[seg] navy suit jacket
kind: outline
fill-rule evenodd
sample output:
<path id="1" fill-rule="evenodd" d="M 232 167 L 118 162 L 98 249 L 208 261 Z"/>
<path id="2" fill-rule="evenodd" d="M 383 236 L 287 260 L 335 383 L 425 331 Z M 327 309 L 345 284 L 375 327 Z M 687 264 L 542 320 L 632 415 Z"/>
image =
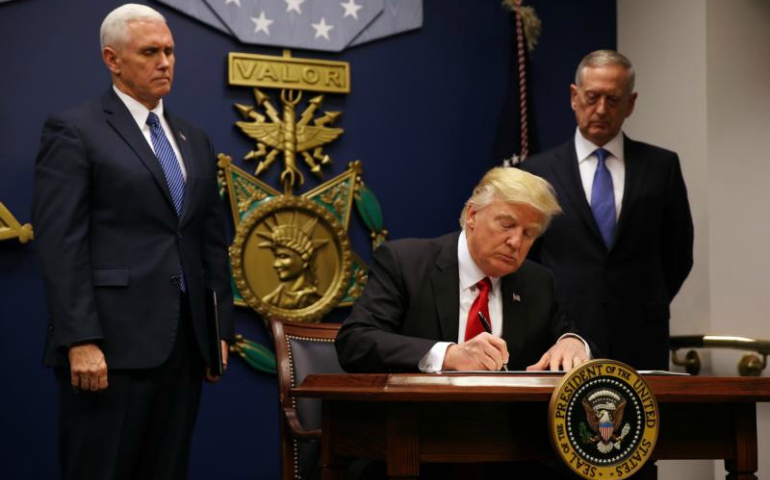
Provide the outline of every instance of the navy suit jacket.
<path id="1" fill-rule="evenodd" d="M 419 362 L 437 341 L 458 342 L 460 289 L 457 250 L 459 231 L 434 239 L 407 239 L 384 243 L 374 253 L 372 267 L 364 294 L 354 305 L 350 316 L 341 327 L 336 343 L 339 360 L 345 370 L 355 372 L 417 371 Z M 574 332 L 559 308 L 551 274 L 545 268 L 526 260 L 517 271 L 502 278 L 501 293 L 503 304 L 503 335 L 510 353 L 509 369 L 522 369 L 537 362 L 563 333 Z"/>
<path id="2" fill-rule="evenodd" d="M 165 111 L 166 116 L 188 171 L 182 215 L 177 217 L 160 163 L 124 104 L 111 89 L 102 97 L 47 119 L 36 163 L 32 216 L 36 230 L 36 242 L 47 295 L 49 318 L 45 363 L 54 366 L 66 366 L 69 345 L 90 340 L 99 343 L 110 369 L 152 368 L 161 365 L 171 352 L 179 325 L 179 280 L 180 264 L 184 270 L 194 329 L 199 346 L 208 345 L 204 289 L 214 289 L 219 294 L 221 330 L 224 338 L 233 338 L 232 307 L 223 206 L 218 194 L 216 159 L 207 135 L 199 128 Z M 200 348 L 204 358 L 208 361 L 208 348 Z"/>
<path id="3" fill-rule="evenodd" d="M 581 182 L 574 142 L 570 141 L 551 150 L 527 159 L 521 168 L 548 180 L 555 189 L 564 213 L 553 220 L 549 228 L 533 247 L 529 256 L 553 270 L 559 295 L 569 319 L 610 357 L 625 362 L 638 369 L 668 369 L 669 305 L 686 278 L 693 264 L 693 225 L 685 186 L 678 157 L 674 152 L 626 138 L 624 140 L 625 187 L 621 210 L 610 249 L 605 246 L 591 211 Z"/>

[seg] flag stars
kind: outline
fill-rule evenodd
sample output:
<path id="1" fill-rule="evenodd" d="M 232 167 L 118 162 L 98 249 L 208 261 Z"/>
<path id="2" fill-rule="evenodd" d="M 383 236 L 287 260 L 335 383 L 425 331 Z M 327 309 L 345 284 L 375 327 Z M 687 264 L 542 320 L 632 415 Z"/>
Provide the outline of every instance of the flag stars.
<path id="1" fill-rule="evenodd" d="M 311 23 L 311 25 L 315 30 L 315 38 L 323 37 L 327 40 L 330 40 L 329 33 L 334 27 L 334 26 L 326 24 L 325 17 L 322 17 L 319 23 Z"/>
<path id="2" fill-rule="evenodd" d="M 348 0 L 347 4 L 344 2 L 339 4 L 345 9 L 343 18 L 351 16 L 358 20 L 358 12 L 362 7 L 362 5 L 357 4 L 352 0 Z"/>
<path id="3" fill-rule="evenodd" d="M 300 14 L 302 14 L 300 6 L 306 0 L 284 0 L 287 5 L 286 13 L 287 12 L 295 11 Z"/>
<path id="4" fill-rule="evenodd" d="M 255 24 L 254 34 L 262 31 L 267 35 L 270 36 L 269 27 L 274 21 L 265 17 L 265 13 L 266 12 L 262 11 L 259 17 L 252 17 L 251 19 Z"/>

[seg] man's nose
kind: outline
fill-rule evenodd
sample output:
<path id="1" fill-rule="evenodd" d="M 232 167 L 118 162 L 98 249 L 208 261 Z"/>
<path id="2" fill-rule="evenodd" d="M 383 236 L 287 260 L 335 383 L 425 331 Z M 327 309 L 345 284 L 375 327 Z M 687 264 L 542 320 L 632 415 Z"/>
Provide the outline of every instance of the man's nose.
<path id="1" fill-rule="evenodd" d="M 514 228 L 508 236 L 506 240 L 506 244 L 512 248 L 518 248 L 521 244 L 522 237 L 523 233 L 523 228 Z"/>
<path id="2" fill-rule="evenodd" d="M 600 114 L 605 114 L 607 110 L 607 98 L 602 96 L 598 101 L 596 105 L 596 112 Z"/>
<path id="3" fill-rule="evenodd" d="M 607 111 L 607 100 L 603 97 L 601 97 L 596 103 L 596 113 L 603 113 Z"/>

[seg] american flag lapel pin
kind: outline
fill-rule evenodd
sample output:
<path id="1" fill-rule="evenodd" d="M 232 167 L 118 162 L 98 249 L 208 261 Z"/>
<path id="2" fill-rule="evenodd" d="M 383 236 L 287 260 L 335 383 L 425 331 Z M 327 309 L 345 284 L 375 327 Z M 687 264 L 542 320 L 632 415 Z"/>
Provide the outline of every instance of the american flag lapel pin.
<path id="1" fill-rule="evenodd" d="M 514 291 L 512 294 L 512 300 L 514 303 L 518 303 L 521 301 L 521 297 L 517 294 Z"/>

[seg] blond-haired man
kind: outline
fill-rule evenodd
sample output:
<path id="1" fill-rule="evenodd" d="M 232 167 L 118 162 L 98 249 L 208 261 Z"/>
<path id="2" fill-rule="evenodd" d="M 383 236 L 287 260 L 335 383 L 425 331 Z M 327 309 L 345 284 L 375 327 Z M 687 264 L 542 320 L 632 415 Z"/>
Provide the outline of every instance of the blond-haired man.
<path id="1" fill-rule="evenodd" d="M 574 332 L 559 309 L 551 275 L 546 269 L 525 259 L 529 249 L 560 209 L 550 185 L 538 177 L 516 169 L 494 168 L 485 175 L 464 207 L 461 217 L 462 231 L 431 239 L 406 239 L 385 243 L 376 251 L 367 287 L 341 329 L 336 341 L 340 362 L 345 369 L 354 372 L 477 370 L 499 370 L 505 365 L 512 370 L 570 369 L 589 359 L 590 349 Z"/>

